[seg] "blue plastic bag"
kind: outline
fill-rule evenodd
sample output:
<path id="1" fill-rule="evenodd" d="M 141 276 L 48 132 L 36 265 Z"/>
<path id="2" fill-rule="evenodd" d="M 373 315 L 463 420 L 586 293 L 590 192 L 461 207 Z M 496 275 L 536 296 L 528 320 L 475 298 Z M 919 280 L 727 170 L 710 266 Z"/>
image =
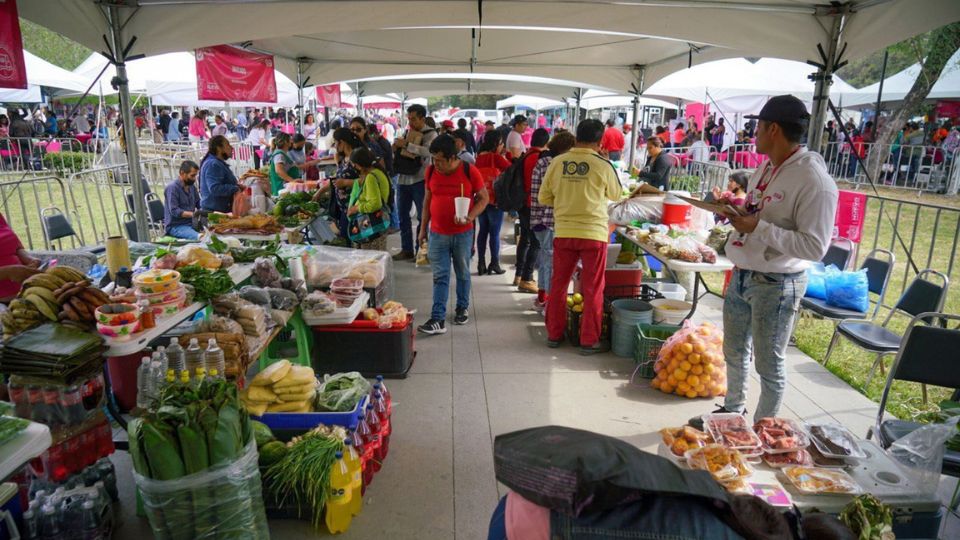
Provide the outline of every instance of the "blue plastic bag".
<path id="1" fill-rule="evenodd" d="M 828 267 L 825 279 L 827 304 L 836 307 L 853 310 L 865 313 L 869 308 L 869 287 L 866 269 L 855 271 L 841 271 Z"/>
<path id="2" fill-rule="evenodd" d="M 825 284 L 826 269 L 822 263 L 817 262 L 807 269 L 807 273 L 808 283 L 804 297 L 806 297 L 824 300 L 827 298 Z M 831 268 L 835 268 L 832 264 Z"/>

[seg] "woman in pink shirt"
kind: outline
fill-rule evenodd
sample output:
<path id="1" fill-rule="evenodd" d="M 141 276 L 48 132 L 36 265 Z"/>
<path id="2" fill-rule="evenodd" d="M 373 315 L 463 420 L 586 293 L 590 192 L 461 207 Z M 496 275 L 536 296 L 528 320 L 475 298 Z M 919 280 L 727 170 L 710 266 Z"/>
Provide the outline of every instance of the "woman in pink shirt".
<path id="1" fill-rule="evenodd" d="M 189 140 L 192 142 L 199 142 L 210 139 L 206 123 L 206 117 L 209 111 L 201 110 L 196 112 L 189 122 L 188 130 Z"/>

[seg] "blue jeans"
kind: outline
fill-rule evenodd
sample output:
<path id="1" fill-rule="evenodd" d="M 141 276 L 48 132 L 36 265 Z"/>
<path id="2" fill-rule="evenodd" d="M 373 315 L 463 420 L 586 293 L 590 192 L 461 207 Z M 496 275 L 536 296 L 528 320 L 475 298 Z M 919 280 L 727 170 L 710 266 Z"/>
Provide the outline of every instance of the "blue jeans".
<path id="1" fill-rule="evenodd" d="M 397 196 L 397 186 L 398 175 L 391 176 L 391 181 L 393 193 L 393 198 L 391 202 L 390 227 L 398 230 L 400 226 L 400 221 L 398 209 Z"/>
<path id="2" fill-rule="evenodd" d="M 490 257 L 491 264 L 498 263 L 500 252 L 500 233 L 503 220 L 504 212 L 494 206 L 488 205 L 483 212 L 477 218 L 478 225 L 477 234 L 477 246 L 478 260 L 483 263 L 486 259 L 486 247 L 489 237 Z"/>
<path id="3" fill-rule="evenodd" d="M 541 230 L 534 230 L 533 234 L 535 235 L 540 245 L 538 261 L 538 277 L 537 279 L 538 287 L 544 289 L 548 294 L 552 277 L 553 265 L 553 248 L 554 230 L 548 228 Z"/>
<path id="4" fill-rule="evenodd" d="M 401 240 L 401 250 L 409 252 L 415 252 L 414 239 L 416 236 L 412 231 L 412 224 L 410 213 L 413 205 L 415 206 L 418 220 L 418 228 L 422 213 L 422 209 L 425 191 L 425 183 L 423 181 L 410 185 L 398 185 L 397 194 L 397 199 Z"/>
<path id="5" fill-rule="evenodd" d="M 518 213 L 521 232 L 521 237 L 516 252 L 516 262 L 517 266 L 516 273 L 523 281 L 532 281 L 533 277 L 534 268 L 538 259 L 541 246 L 537 238 L 533 235 L 530 223 L 530 207 L 524 207 Z"/>
<path id="6" fill-rule="evenodd" d="M 199 240 L 199 233 L 189 225 L 176 225 L 168 228 L 166 232 L 169 236 L 182 239 L 191 240 Z"/>
<path id="7" fill-rule="evenodd" d="M 724 353 L 727 370 L 727 391 L 724 406 L 728 411 L 744 411 L 745 405 L 749 365 L 752 357 L 761 380 L 761 392 L 754 419 L 777 416 L 781 403 L 786 381 L 784 364 L 786 350 L 796 314 L 806 289 L 807 277 L 805 271 L 792 274 L 763 273 L 735 268 L 723 303 Z"/>
<path id="8" fill-rule="evenodd" d="M 471 247 L 473 243 L 473 229 L 466 232 L 454 235 L 444 235 L 429 231 L 428 254 L 433 275 L 433 302 L 431 318 L 437 320 L 444 320 L 449 293 L 451 259 L 456 276 L 456 309 L 466 309 L 469 305 L 471 282 L 469 267 Z"/>

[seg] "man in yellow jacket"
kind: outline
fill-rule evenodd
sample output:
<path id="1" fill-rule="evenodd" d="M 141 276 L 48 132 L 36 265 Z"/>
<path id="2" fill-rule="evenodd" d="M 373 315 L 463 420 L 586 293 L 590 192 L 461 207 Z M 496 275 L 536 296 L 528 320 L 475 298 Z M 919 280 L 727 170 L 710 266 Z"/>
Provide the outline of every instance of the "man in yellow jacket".
<path id="1" fill-rule="evenodd" d="M 566 296 L 571 278 L 578 261 L 582 262 L 581 281 L 584 300 L 580 331 L 581 354 L 588 355 L 602 351 L 600 339 L 603 305 L 604 273 L 609 235 L 607 204 L 609 200 L 619 200 L 622 191 L 618 175 L 611 163 L 598 153 L 605 126 L 597 120 L 590 119 L 582 122 L 577 126 L 575 147 L 552 161 L 546 172 L 538 197 L 540 203 L 554 208 L 555 231 L 552 278 L 546 312 L 546 326 L 548 334 L 548 346 L 554 348 L 560 345 L 566 325 Z"/>

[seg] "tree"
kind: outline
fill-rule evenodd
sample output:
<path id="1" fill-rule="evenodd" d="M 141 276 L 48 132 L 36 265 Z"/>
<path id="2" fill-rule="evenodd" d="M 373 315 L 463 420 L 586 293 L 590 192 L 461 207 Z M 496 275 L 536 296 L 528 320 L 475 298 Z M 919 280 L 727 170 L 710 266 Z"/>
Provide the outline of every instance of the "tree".
<path id="1" fill-rule="evenodd" d="M 69 39 L 42 26 L 21 18 L 20 23 L 24 49 L 53 64 L 68 70 L 73 70 L 83 62 L 93 51 Z"/>
<path id="2" fill-rule="evenodd" d="M 931 33 L 925 44 L 918 40 L 913 44 L 921 65 L 921 71 L 913 85 L 900 104 L 879 128 L 867 160 L 867 167 L 870 177 L 875 180 L 879 178 L 881 167 L 889 150 L 889 146 L 907 121 L 919 111 L 926 97 L 939 78 L 947 62 L 960 47 L 960 23 L 952 23 L 936 30 Z"/>

